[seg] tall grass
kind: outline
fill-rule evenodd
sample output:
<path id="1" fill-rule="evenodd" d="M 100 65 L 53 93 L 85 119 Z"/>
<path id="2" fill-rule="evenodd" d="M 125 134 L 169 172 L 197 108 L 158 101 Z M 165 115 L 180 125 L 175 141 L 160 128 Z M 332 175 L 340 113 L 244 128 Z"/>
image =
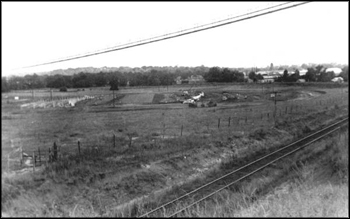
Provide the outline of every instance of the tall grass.
<path id="1" fill-rule="evenodd" d="M 347 128 L 346 132 L 332 137 L 331 141 L 324 141 L 325 149 L 322 158 L 316 159 L 311 162 L 299 162 L 299 165 L 285 165 L 283 170 L 295 169 L 294 174 L 292 178 L 288 176 L 286 181 L 282 183 L 270 192 L 256 200 L 256 195 L 261 187 L 273 181 L 271 173 L 269 175 L 267 170 L 258 177 L 251 181 L 243 183 L 238 191 L 226 190 L 216 195 L 211 199 L 199 204 L 194 207 L 183 212 L 178 216 L 193 217 L 293 217 L 348 217 L 349 212 L 348 197 L 348 139 Z M 317 144 L 312 146 L 318 146 Z"/>

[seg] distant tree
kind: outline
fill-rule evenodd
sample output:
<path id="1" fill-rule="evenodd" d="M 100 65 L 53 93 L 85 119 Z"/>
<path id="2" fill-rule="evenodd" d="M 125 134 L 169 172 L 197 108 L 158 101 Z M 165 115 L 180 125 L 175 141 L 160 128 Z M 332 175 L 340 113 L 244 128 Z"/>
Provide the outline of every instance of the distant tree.
<path id="1" fill-rule="evenodd" d="M 147 85 L 152 86 L 157 86 L 161 85 L 161 81 L 162 73 L 160 71 L 156 70 L 153 69 L 148 75 L 147 80 Z"/>
<path id="2" fill-rule="evenodd" d="M 287 78 L 287 82 L 296 82 L 299 78 L 299 74 L 297 73 L 295 73 L 291 75 Z"/>
<path id="3" fill-rule="evenodd" d="M 283 73 L 283 76 L 282 77 L 284 81 L 287 81 L 288 75 L 288 71 L 286 68 Z"/>
<path id="4" fill-rule="evenodd" d="M 107 80 L 104 73 L 103 72 L 99 72 L 101 73 L 96 74 L 94 80 L 95 86 L 100 87 L 105 86 L 107 84 Z"/>
<path id="5" fill-rule="evenodd" d="M 326 69 L 322 66 L 324 65 L 318 65 L 314 68 L 316 68 L 316 75 L 320 74 L 322 70 L 324 73 Z"/>
<path id="6" fill-rule="evenodd" d="M 256 77 L 257 80 L 263 80 L 264 78 L 261 74 L 257 74 Z"/>
<path id="7" fill-rule="evenodd" d="M 15 90 L 26 89 L 26 82 L 24 78 L 25 77 L 14 76 L 9 78 L 8 82 L 10 89 L 11 90 Z"/>
<path id="8" fill-rule="evenodd" d="M 316 81 L 316 70 L 313 68 L 309 68 L 306 70 L 308 70 L 305 75 L 305 80 L 309 82 L 313 82 Z"/>
<path id="9" fill-rule="evenodd" d="M 323 82 L 330 82 L 335 76 L 335 75 L 333 71 L 329 72 L 321 72 L 318 78 L 318 81 Z"/>
<path id="10" fill-rule="evenodd" d="M 345 80 L 343 81 L 348 81 L 349 72 L 348 71 L 348 66 L 344 66 L 346 67 L 343 67 L 342 71 L 339 76 L 343 78 Z"/>
<path id="11" fill-rule="evenodd" d="M 308 68 L 308 65 L 304 63 L 304 64 L 301 65 L 301 68 L 306 69 Z"/>
<path id="12" fill-rule="evenodd" d="M 25 75 L 24 78 L 27 90 L 28 89 L 35 89 L 42 88 L 46 87 L 46 84 L 43 76 L 40 76 L 34 73 L 33 75 L 28 75 L 30 74 Z"/>
<path id="13" fill-rule="evenodd" d="M 50 88 L 56 88 L 67 87 L 71 87 L 70 79 L 69 75 L 67 78 L 67 76 L 59 75 L 58 74 L 56 75 L 47 77 L 46 80 L 46 86 Z"/>
<path id="14" fill-rule="evenodd" d="M 111 85 L 110 90 L 119 90 L 118 83 L 119 85 L 119 81 L 117 77 L 114 77 L 109 83 L 110 87 Z"/>
<path id="15" fill-rule="evenodd" d="M 233 80 L 234 75 L 232 71 L 230 69 L 226 68 L 225 67 L 221 73 L 221 77 L 218 80 L 218 82 L 232 82 Z"/>
<path id="16" fill-rule="evenodd" d="M 244 74 L 241 72 L 237 71 L 233 71 L 233 81 L 236 82 L 244 82 L 245 78 L 244 80 Z"/>
<path id="17" fill-rule="evenodd" d="M 248 78 L 252 80 L 254 80 L 256 77 L 256 73 L 253 71 L 252 71 L 248 74 Z"/>
<path id="18" fill-rule="evenodd" d="M 4 77 L 2 77 L 1 80 L 1 90 L 2 94 L 4 92 L 8 92 L 10 91 L 10 87 L 9 83 L 8 83 L 6 78 Z"/>
<path id="19" fill-rule="evenodd" d="M 72 81 L 73 85 L 73 87 L 77 88 L 92 87 L 94 84 L 94 79 L 92 75 L 92 74 L 81 72 L 80 73 L 73 75 Z"/>
<path id="20" fill-rule="evenodd" d="M 203 76 L 206 81 L 209 82 L 217 82 L 221 80 L 221 69 L 218 67 L 214 67 L 210 68 L 208 72 Z"/>

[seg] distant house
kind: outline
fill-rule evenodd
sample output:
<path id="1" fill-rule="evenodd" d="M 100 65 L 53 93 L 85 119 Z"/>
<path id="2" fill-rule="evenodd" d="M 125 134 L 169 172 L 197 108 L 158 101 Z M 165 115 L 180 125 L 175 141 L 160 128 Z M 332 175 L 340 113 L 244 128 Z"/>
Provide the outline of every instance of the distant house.
<path id="1" fill-rule="evenodd" d="M 263 75 L 267 75 L 270 73 L 267 71 L 260 71 L 256 72 L 256 75 L 261 74 L 259 75 L 265 76 Z"/>
<path id="2" fill-rule="evenodd" d="M 284 70 L 279 70 L 274 72 L 276 73 L 274 74 L 279 74 L 281 77 L 284 73 Z"/>
<path id="3" fill-rule="evenodd" d="M 336 77 L 334 78 L 330 81 L 340 83 L 344 82 L 344 79 L 341 77 Z"/>
<path id="4" fill-rule="evenodd" d="M 183 79 L 182 81 L 181 79 L 181 84 L 189 84 L 189 80 L 187 79 Z"/>
<path id="5" fill-rule="evenodd" d="M 305 69 L 301 69 L 299 72 L 300 77 L 301 76 L 306 74 L 307 72 L 307 70 Z"/>
<path id="6" fill-rule="evenodd" d="M 263 79 L 258 81 L 261 83 L 270 83 L 274 82 L 276 77 L 272 75 L 263 75 Z"/>
<path id="7" fill-rule="evenodd" d="M 306 80 L 304 79 L 298 79 L 297 82 L 302 83 L 306 82 Z"/>
<path id="8" fill-rule="evenodd" d="M 188 77 L 188 79 L 187 79 L 189 84 L 194 84 L 203 83 L 205 81 L 202 75 L 190 75 L 192 76 Z"/>
<path id="9" fill-rule="evenodd" d="M 191 76 L 185 79 L 182 79 L 181 76 L 178 76 L 175 80 L 176 84 L 193 84 L 205 82 L 205 81 L 202 75 L 191 75 Z"/>
<path id="10" fill-rule="evenodd" d="M 271 71 L 270 76 L 273 76 L 275 78 L 281 77 L 283 74 L 280 73 L 276 71 L 277 72 L 272 72 Z"/>
<path id="11" fill-rule="evenodd" d="M 327 67 L 326 72 L 332 72 L 333 71 L 336 77 L 337 76 L 342 72 L 342 69 L 337 67 L 333 67 L 335 68 L 328 68 Z"/>
<path id="12" fill-rule="evenodd" d="M 272 75 L 263 75 L 263 79 L 260 79 L 256 81 L 259 83 L 273 83 L 275 81 L 276 77 Z"/>

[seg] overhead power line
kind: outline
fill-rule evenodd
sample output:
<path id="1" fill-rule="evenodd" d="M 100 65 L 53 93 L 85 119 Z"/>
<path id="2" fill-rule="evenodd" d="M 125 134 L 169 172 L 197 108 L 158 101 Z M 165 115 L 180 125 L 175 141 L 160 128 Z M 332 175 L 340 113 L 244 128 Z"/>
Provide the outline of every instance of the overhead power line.
<path id="1" fill-rule="evenodd" d="M 88 53 L 63 58 L 53 61 L 43 63 L 19 68 L 20 69 L 24 68 L 28 68 L 57 63 L 97 55 L 110 52 L 121 50 L 143 45 L 165 40 L 186 35 L 191 34 L 202 31 L 211 29 L 230 24 L 250 19 L 265 15 L 295 7 L 305 4 L 310 2 L 304 2 L 291 5 L 287 5 L 294 2 L 288 2 L 262 9 L 236 16 L 221 20 L 202 25 L 162 35 L 129 43 L 120 45 Z"/>

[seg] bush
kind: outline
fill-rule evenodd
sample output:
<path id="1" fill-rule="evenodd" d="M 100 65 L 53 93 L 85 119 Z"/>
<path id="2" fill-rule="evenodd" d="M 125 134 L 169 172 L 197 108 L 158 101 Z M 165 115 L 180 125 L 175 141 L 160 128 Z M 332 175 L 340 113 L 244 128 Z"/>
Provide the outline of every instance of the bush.
<path id="1" fill-rule="evenodd" d="M 194 108 L 198 107 L 197 106 L 197 103 L 189 103 L 189 107 Z"/>
<path id="2" fill-rule="evenodd" d="M 210 100 L 208 104 L 208 107 L 216 107 L 217 105 L 218 104 L 214 101 Z"/>
<path id="3" fill-rule="evenodd" d="M 62 87 L 58 90 L 61 92 L 67 92 L 67 88 L 66 87 Z"/>

